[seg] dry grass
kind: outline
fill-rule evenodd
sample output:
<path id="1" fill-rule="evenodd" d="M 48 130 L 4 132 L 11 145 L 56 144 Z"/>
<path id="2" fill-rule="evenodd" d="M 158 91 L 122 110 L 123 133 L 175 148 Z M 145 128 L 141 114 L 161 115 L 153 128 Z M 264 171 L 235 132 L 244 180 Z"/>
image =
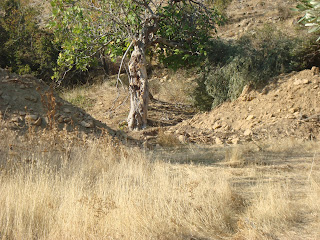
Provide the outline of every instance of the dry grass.
<path id="1" fill-rule="evenodd" d="M 62 98 L 76 106 L 77 106 L 84 109 L 86 111 L 88 111 L 92 109 L 95 103 L 95 101 L 92 97 L 91 99 L 88 89 L 89 89 L 93 92 L 94 92 L 94 88 L 96 88 L 96 86 L 80 86 L 82 87 L 77 87 L 73 89 L 69 89 L 62 92 L 61 95 Z"/>
<path id="2" fill-rule="evenodd" d="M 304 226 L 309 226 L 315 229 L 319 229 L 320 206 L 318 200 L 320 195 L 318 173 L 319 162 L 315 161 L 309 182 L 297 190 L 289 179 L 281 182 L 281 174 L 273 174 L 272 180 L 264 181 L 264 176 L 256 169 L 250 173 L 251 178 L 257 178 L 256 182 L 248 186 L 242 185 L 249 175 L 249 170 L 228 167 L 175 164 L 171 164 L 148 158 L 141 150 L 124 147 L 108 137 L 98 139 L 94 139 L 64 132 L 30 132 L 24 136 L 18 136 L 11 131 L 5 129 L 5 124 L 1 121 L 0 144 L 0 193 L 0 239 L 226 239 L 272 239 L 286 237 L 289 232 L 304 219 L 310 218 L 310 222 L 303 222 Z M 302 191 L 299 198 L 295 195 L 296 191 Z M 304 179 L 308 177 L 309 167 Z"/>
<path id="3" fill-rule="evenodd" d="M 156 70 L 150 81 L 150 91 L 156 99 L 172 103 L 181 104 L 192 104 L 193 102 L 192 92 L 193 92 L 195 85 L 195 79 L 196 73 L 190 69 L 189 73 L 187 70 L 180 70 L 176 72 L 170 71 L 168 75 L 166 72 L 157 72 Z"/>
<path id="4" fill-rule="evenodd" d="M 157 142 L 160 146 L 167 147 L 176 147 L 181 146 L 181 143 L 176 136 L 171 133 L 167 133 L 160 128 L 158 133 Z"/>

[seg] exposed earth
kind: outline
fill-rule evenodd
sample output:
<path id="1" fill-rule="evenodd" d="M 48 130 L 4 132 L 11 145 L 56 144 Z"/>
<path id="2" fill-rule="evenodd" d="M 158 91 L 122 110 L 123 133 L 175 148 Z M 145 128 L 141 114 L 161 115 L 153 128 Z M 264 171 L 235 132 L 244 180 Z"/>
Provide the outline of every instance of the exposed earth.
<path id="1" fill-rule="evenodd" d="M 138 140 L 138 142 L 145 141 L 156 144 L 160 129 L 167 135 L 177 138 L 181 143 L 228 144 L 237 144 L 243 142 L 279 138 L 293 138 L 311 140 L 320 138 L 320 109 L 319 105 L 320 99 L 320 77 L 318 68 L 283 75 L 275 79 L 267 86 L 260 90 L 253 90 L 247 85 L 239 98 L 232 102 L 226 102 L 210 112 L 196 114 L 191 107 L 176 103 L 169 103 L 155 99 L 151 101 L 149 112 L 149 127 L 143 131 L 126 133 L 126 128 L 123 123 L 128 111 L 128 101 L 112 113 L 107 111 L 112 104 L 116 91 L 109 83 L 105 83 L 86 97 L 94 102 L 93 107 L 87 112 L 63 100 L 58 95 L 53 95 L 48 86 L 40 80 L 36 79 L 31 76 L 20 76 L 11 74 L 4 70 L 0 69 L 0 105 L 1 117 L 8 122 L 11 128 L 24 131 L 28 126 L 39 127 L 52 127 L 51 124 L 55 124 L 60 129 L 65 128 L 70 131 L 76 129 L 83 132 L 100 134 L 103 128 L 112 135 L 120 135 L 124 138 L 128 137 Z M 125 97 L 124 91 L 121 96 Z"/>
<path id="2" fill-rule="evenodd" d="M 150 82 L 157 82 L 158 86 L 163 88 L 168 87 L 163 92 L 168 93 L 165 97 L 158 93 L 156 89 L 150 89 L 154 97 L 150 102 L 148 124 L 148 128 L 138 132 L 128 132 L 125 123 L 129 108 L 126 91 L 121 90 L 117 99 L 118 92 L 113 80 L 105 81 L 99 85 L 88 88 L 83 97 L 89 104 L 85 110 L 75 106 L 59 97 L 42 81 L 28 75 L 18 76 L 0 68 L 0 116 L 7 122 L 9 127 L 18 130 L 27 130 L 30 126 L 34 128 L 55 127 L 71 131 L 76 129 L 83 133 L 99 135 L 106 132 L 123 140 L 131 139 L 138 144 L 154 146 L 159 143 L 159 135 L 176 139 L 180 143 L 193 143 L 229 145 L 258 140 L 291 138 L 311 140 L 320 138 L 320 104 L 320 82 L 319 69 L 315 67 L 301 72 L 294 72 L 271 79 L 265 88 L 258 90 L 253 90 L 250 86 L 246 86 L 239 98 L 232 102 L 226 102 L 208 113 L 199 113 L 189 105 L 179 101 L 178 96 L 173 96 L 171 100 L 169 95 L 171 88 L 178 86 L 170 77 L 170 73 L 165 71 L 151 75 Z M 226 39 L 235 39 L 240 37 L 243 33 L 253 31 L 266 23 L 283 24 L 287 30 L 296 28 L 296 16 L 289 11 L 289 7 L 294 7 L 294 1 L 287 1 L 279 3 L 248 0 L 233 1 L 227 9 L 228 24 L 219 28 L 219 37 Z M 195 76 L 177 75 L 180 81 L 183 77 L 187 85 L 191 86 Z M 187 89 L 179 89 L 183 92 Z"/>
<path id="3" fill-rule="evenodd" d="M 88 133 L 101 133 L 103 128 L 111 134 L 115 134 L 112 130 L 104 124 L 96 120 L 83 110 L 63 100 L 47 85 L 41 80 L 37 79 L 30 75 L 26 75 L 20 76 L 9 72 L 3 69 L 0 69 L 0 117 L 7 122 L 9 128 L 21 131 L 25 131 L 30 128 L 52 128 L 65 129 L 69 131 L 76 130 Z"/>

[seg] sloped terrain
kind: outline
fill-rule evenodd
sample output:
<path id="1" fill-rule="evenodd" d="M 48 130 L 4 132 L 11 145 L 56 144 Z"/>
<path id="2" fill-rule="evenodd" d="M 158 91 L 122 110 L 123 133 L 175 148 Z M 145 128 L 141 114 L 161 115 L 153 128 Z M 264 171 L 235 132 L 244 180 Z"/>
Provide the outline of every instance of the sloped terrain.
<path id="1" fill-rule="evenodd" d="M 319 69 L 315 67 L 311 70 L 306 70 L 281 76 L 275 79 L 268 85 L 264 88 L 260 90 L 253 90 L 247 85 L 238 99 L 232 102 L 227 102 L 221 105 L 210 112 L 196 115 L 194 118 L 183 122 L 169 129 L 168 134 L 184 135 L 189 141 L 194 142 L 225 144 L 235 144 L 246 141 L 255 141 L 267 139 L 277 139 L 292 138 L 310 140 L 319 139 L 320 127 L 320 109 L 319 105 L 320 99 L 320 82 Z"/>
<path id="2" fill-rule="evenodd" d="M 24 131 L 31 127 L 34 128 L 44 128 L 44 127 L 61 129 L 65 128 L 68 131 L 78 130 L 85 133 L 91 133 L 98 134 L 104 131 L 114 134 L 114 132 L 106 125 L 95 119 L 83 110 L 63 100 L 48 86 L 41 80 L 37 79 L 30 75 L 25 75 L 21 76 L 10 73 L 6 70 L 0 69 L 0 117 L 8 123 L 9 128 L 21 131 Z"/>

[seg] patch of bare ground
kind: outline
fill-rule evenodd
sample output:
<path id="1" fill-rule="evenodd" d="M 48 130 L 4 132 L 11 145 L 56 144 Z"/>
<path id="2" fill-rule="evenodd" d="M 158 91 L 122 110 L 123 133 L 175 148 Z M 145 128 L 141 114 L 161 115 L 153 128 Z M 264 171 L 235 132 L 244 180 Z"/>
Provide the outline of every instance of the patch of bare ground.
<path id="1" fill-rule="evenodd" d="M 45 84 L 41 79 L 37 79 L 30 75 L 24 75 L 20 76 L 0 68 L 0 115 L 2 119 L 8 123 L 7 127 L 14 130 L 24 132 L 31 127 L 36 129 L 49 128 L 65 129 L 68 131 L 78 130 L 87 134 L 99 134 L 105 131 L 111 134 L 115 132 L 103 123 L 97 120 L 80 108 L 75 106 L 59 97 L 52 88 Z"/>
<path id="2" fill-rule="evenodd" d="M 320 135 L 320 120 L 319 122 L 320 110 L 318 104 L 320 100 L 319 88 L 320 80 L 319 71 L 316 66 L 310 70 L 306 70 L 299 72 L 295 72 L 277 77 L 262 89 L 254 90 L 249 86 L 245 87 L 240 97 L 236 100 L 232 102 L 227 102 L 222 104 L 210 112 L 199 114 L 190 119 L 170 128 L 167 133 L 171 134 L 187 136 L 187 141 L 222 145 L 224 144 L 229 145 L 250 141 L 257 142 L 270 139 L 295 139 L 308 140 L 319 139 Z"/>

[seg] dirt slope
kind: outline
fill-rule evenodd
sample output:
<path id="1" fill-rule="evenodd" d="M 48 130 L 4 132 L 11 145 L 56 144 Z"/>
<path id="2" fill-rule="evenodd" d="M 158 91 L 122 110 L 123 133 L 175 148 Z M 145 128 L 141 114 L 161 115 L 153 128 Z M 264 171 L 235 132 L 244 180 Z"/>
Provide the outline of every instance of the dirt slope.
<path id="1" fill-rule="evenodd" d="M 36 128 L 45 127 L 51 128 L 56 126 L 59 130 L 65 128 L 69 131 L 76 130 L 87 133 L 101 133 L 102 129 L 112 134 L 114 133 L 108 126 L 98 121 L 82 110 L 65 101 L 58 96 L 41 80 L 37 79 L 30 75 L 18 76 L 0 68 L 0 118 L 4 120 L 8 123 L 8 127 L 13 129 L 22 131 L 26 130 L 30 127 Z"/>
<path id="2" fill-rule="evenodd" d="M 319 69 L 315 67 L 311 70 L 306 70 L 285 75 L 280 76 L 262 90 L 251 90 L 250 86 L 246 86 L 241 95 L 236 101 L 224 103 L 212 111 L 207 113 L 200 114 L 169 129 L 167 133 L 182 136 L 189 141 L 196 142 L 223 144 L 236 144 L 243 141 L 255 141 L 263 139 L 278 138 L 319 139 L 320 137 L 320 82 Z"/>

